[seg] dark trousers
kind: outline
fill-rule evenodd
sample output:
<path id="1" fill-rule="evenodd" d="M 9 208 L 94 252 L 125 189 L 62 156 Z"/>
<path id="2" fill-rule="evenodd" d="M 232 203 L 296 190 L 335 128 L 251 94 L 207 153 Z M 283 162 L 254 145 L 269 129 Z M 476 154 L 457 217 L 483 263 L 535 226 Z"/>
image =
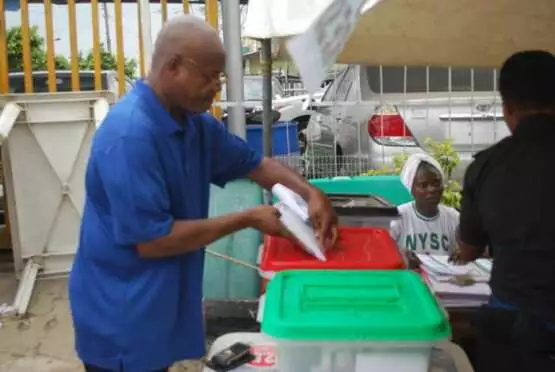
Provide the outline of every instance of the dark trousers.
<path id="1" fill-rule="evenodd" d="M 102 368 L 101 368 L 94 366 L 85 364 L 85 371 L 88 372 L 120 372 L 118 371 L 113 371 Z M 168 372 L 169 370 L 169 368 L 165 368 L 165 369 L 156 370 L 151 372 Z"/>
<path id="2" fill-rule="evenodd" d="M 514 311 L 493 308 L 486 306 L 481 308 L 476 319 L 476 324 L 478 331 L 477 347 L 475 352 L 476 372 L 495 372 L 499 371 L 508 372 L 555 372 L 555 331 L 549 328 L 543 323 L 536 319 Z"/>

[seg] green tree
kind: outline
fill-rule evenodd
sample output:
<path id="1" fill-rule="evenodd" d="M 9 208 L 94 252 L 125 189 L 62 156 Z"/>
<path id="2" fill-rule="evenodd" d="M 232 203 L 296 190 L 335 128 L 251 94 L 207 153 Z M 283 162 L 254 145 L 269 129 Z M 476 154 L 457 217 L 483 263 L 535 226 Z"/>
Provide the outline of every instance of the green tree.
<path id="1" fill-rule="evenodd" d="M 19 71 L 23 70 L 23 44 L 22 29 L 19 25 L 9 29 L 7 35 L 8 59 L 8 64 L 10 71 Z M 39 34 L 37 25 L 30 27 L 30 43 L 32 70 L 47 70 L 47 61 L 44 38 Z M 116 70 L 117 66 L 116 57 L 105 49 L 103 45 L 100 45 L 101 63 L 102 70 Z M 85 56 L 79 55 L 79 65 L 80 69 L 94 69 L 94 55 L 91 49 Z M 135 60 L 125 58 L 125 74 L 130 78 L 135 78 L 137 64 Z M 59 70 L 65 70 L 70 69 L 70 62 L 64 55 L 55 55 L 55 68 Z"/>
<path id="2" fill-rule="evenodd" d="M 100 56 L 102 69 L 107 70 L 117 70 L 117 60 L 116 56 L 108 52 L 105 47 L 104 44 L 100 44 Z M 90 70 L 94 69 L 94 51 L 90 50 L 84 57 L 80 55 L 79 65 L 81 69 L 86 69 Z M 137 64 L 135 60 L 126 58 L 124 62 L 124 69 L 126 76 L 132 79 L 136 77 L 136 72 Z"/>
<path id="3" fill-rule="evenodd" d="M 23 70 L 23 39 L 21 27 L 13 27 L 8 30 L 7 36 L 8 62 L 9 69 L 13 71 L 19 71 Z M 32 26 L 29 31 L 30 38 L 31 61 L 33 70 L 42 70 L 46 69 L 46 53 L 44 49 L 44 39 L 39 34 L 37 26 Z M 64 62 L 68 62 L 65 57 L 60 55 L 61 56 L 56 56 L 56 68 L 62 68 Z"/>

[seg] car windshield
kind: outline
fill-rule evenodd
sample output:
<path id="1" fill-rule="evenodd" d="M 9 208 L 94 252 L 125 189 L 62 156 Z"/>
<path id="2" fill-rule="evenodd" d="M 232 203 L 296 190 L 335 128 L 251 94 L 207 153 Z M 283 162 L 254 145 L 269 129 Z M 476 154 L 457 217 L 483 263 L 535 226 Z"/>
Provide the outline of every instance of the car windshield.
<path id="1" fill-rule="evenodd" d="M 244 101 L 262 101 L 263 81 L 262 77 L 244 77 Z M 283 91 L 278 81 L 273 78 L 272 85 L 272 91 L 274 99 L 278 99 L 278 96 L 283 97 Z M 226 92 L 226 86 L 225 82 L 222 86 L 221 95 L 221 101 L 227 101 Z"/>

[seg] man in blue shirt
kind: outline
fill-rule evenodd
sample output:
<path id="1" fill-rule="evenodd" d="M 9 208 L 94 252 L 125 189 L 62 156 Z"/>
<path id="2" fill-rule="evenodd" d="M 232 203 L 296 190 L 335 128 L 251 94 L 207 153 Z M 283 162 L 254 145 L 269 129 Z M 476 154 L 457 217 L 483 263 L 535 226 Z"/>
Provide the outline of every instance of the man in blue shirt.
<path id="1" fill-rule="evenodd" d="M 202 289 L 204 246 L 228 234 L 250 227 L 267 234 L 284 234 L 277 210 L 269 205 L 214 218 L 208 219 L 209 183 L 222 186 L 231 180 L 247 176 L 267 189 L 279 181 L 302 195 L 308 201 L 310 215 L 323 244 L 332 246 L 336 237 L 336 217 L 328 198 L 290 169 L 271 159 L 264 159 L 248 147 L 244 141 L 228 133 L 218 120 L 206 113 L 220 87 L 225 61 L 224 50 L 216 31 L 195 17 L 179 16 L 166 23 L 156 41 L 150 74 L 146 82 L 141 82 L 112 108 L 97 132 L 92 147 L 85 180 L 87 193 L 81 228 L 80 242 L 69 283 L 70 300 L 75 329 L 76 348 L 88 371 L 148 372 L 165 371 L 176 361 L 201 358 L 205 353 Z"/>

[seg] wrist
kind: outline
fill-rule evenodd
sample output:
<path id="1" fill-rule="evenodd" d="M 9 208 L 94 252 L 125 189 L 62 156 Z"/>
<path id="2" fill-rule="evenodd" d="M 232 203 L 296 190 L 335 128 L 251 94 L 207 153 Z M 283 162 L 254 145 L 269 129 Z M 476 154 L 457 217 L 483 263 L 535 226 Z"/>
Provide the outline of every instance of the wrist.
<path id="1" fill-rule="evenodd" d="M 256 218 L 255 217 L 254 209 L 248 209 L 248 210 L 240 212 L 239 211 L 238 222 L 241 230 L 242 229 L 249 228 L 253 228 L 255 225 Z"/>
<path id="2" fill-rule="evenodd" d="M 307 188 L 305 200 L 308 202 L 312 201 L 310 200 L 319 197 L 323 194 L 321 190 L 318 188 L 314 186 L 310 185 L 309 184 Z"/>
<path id="3" fill-rule="evenodd" d="M 239 220 L 243 225 L 242 228 L 252 228 L 256 229 L 260 226 L 261 213 L 263 213 L 263 209 L 268 207 L 265 205 L 261 205 L 242 211 Z"/>

